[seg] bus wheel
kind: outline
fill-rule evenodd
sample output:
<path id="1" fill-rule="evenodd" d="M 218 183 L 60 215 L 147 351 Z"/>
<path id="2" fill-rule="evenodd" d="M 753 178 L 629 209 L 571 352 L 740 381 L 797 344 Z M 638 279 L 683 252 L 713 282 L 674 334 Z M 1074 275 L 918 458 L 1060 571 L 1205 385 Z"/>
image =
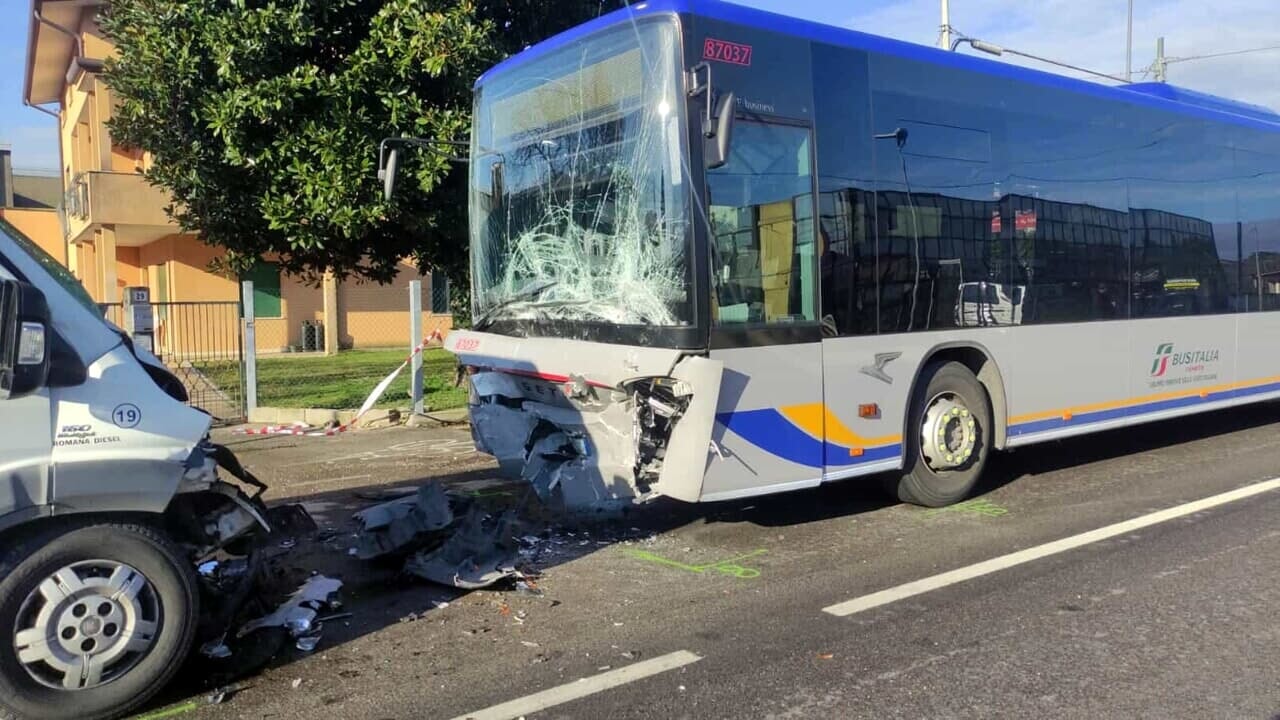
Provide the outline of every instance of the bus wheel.
<path id="1" fill-rule="evenodd" d="M 147 701 L 169 681 L 185 659 L 194 640 L 198 611 L 197 582 L 191 564 L 160 531 L 145 525 L 127 523 L 74 524 L 60 523 L 22 541 L 0 563 L 0 712 L 0 717 L 45 718 L 104 718 L 124 715 Z"/>
<path id="2" fill-rule="evenodd" d="M 967 367 L 957 362 L 939 362 L 927 366 L 917 384 L 910 410 L 909 431 L 905 443 L 904 474 L 890 483 L 891 489 L 899 500 L 929 507 L 939 507 L 952 504 L 966 498 L 979 478 L 989 453 L 988 437 L 993 423 L 991 407 L 986 390 Z"/>

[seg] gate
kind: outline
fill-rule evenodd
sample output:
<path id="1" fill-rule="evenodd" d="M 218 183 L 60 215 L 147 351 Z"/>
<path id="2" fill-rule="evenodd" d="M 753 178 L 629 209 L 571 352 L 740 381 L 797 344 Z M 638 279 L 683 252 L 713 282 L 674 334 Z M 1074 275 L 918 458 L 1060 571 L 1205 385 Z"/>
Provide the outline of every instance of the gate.
<path id="1" fill-rule="evenodd" d="M 211 301 L 207 302 L 166 302 L 152 303 L 154 315 L 154 353 L 183 384 L 189 396 L 188 404 L 208 412 L 219 422 L 228 423 L 243 420 L 245 416 L 244 360 L 240 303 L 236 301 Z M 121 305 L 102 305 L 106 318 L 119 326 L 123 324 Z"/>

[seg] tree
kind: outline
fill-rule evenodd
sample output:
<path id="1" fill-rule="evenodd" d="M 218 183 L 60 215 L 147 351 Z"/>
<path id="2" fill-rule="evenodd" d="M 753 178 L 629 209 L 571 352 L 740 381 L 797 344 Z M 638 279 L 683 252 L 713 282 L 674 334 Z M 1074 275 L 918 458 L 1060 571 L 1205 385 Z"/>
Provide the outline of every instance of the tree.
<path id="1" fill-rule="evenodd" d="M 434 153 L 407 153 L 401 165 L 397 197 L 386 203 L 376 177 L 378 141 L 403 134 L 442 140 L 465 139 L 469 132 L 472 82 L 485 68 L 523 47 L 599 14 L 610 4 L 589 0 L 491 0 L 111 0 L 101 19 L 102 30 L 116 43 L 118 55 L 107 62 L 106 80 L 118 104 L 110 125 L 115 142 L 152 153 L 148 180 L 172 194 L 171 215 L 183 229 L 228 252 L 219 262 L 230 272 L 243 271 L 258 258 L 271 254 L 286 272 L 313 279 L 326 270 L 386 282 L 394 277 L 399 260 L 410 257 L 422 271 L 443 271 L 464 288 L 466 263 L 466 169 Z"/>

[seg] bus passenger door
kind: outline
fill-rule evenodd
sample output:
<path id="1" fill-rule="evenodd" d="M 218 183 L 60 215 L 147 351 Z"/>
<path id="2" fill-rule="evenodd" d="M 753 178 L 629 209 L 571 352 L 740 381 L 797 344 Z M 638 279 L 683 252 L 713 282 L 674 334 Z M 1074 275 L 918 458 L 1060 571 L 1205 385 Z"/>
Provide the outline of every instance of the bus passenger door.
<path id="1" fill-rule="evenodd" d="M 702 501 L 728 499 L 820 484 L 824 466 L 824 433 L 822 407 L 822 346 L 817 314 L 817 264 L 814 221 L 813 146 L 808 125 L 740 119 L 735 129 L 728 163 L 707 173 L 707 190 L 711 273 L 711 357 L 724 363 L 713 452 L 703 487 Z"/>

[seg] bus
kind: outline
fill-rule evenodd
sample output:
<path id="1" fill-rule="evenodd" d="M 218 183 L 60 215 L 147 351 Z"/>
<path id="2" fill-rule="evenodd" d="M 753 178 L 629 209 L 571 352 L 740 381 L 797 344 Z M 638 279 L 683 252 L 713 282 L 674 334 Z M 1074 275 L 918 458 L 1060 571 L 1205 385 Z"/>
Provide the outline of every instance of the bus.
<path id="1" fill-rule="evenodd" d="M 469 173 L 473 329 L 451 333 L 445 343 L 468 372 L 473 438 L 507 472 L 571 507 L 594 508 L 664 496 L 697 503 L 742 498 L 856 478 L 876 478 L 902 501 L 939 507 L 967 497 L 995 451 L 1280 397 L 1280 116 L 1270 110 L 1164 84 L 1108 86 L 709 0 L 650 0 L 593 20 L 513 56 L 476 81 Z"/>

